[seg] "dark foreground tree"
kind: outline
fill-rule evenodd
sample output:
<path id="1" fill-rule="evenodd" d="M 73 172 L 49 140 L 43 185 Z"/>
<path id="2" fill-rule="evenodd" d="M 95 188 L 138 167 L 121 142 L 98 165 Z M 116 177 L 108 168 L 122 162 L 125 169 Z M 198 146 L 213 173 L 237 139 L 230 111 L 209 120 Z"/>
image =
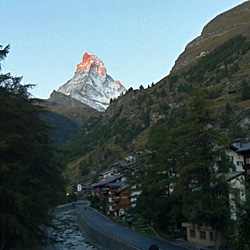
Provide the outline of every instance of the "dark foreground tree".
<path id="1" fill-rule="evenodd" d="M 246 177 L 245 182 L 245 190 L 241 190 L 244 198 L 242 199 L 239 198 L 239 195 L 235 197 L 235 201 L 237 205 L 237 221 L 235 221 L 235 224 L 231 231 L 230 239 L 229 243 L 231 248 L 234 249 L 241 250 L 250 249 L 250 240 L 248 232 L 249 232 L 250 228 L 250 197 L 249 180 L 248 176 L 244 176 Z"/>
<path id="2" fill-rule="evenodd" d="M 142 213 L 144 217 L 152 219 L 156 224 L 159 229 L 172 234 L 182 219 L 181 206 L 181 200 L 178 200 L 173 194 L 173 188 L 177 178 L 174 167 L 175 165 L 173 158 L 172 152 L 174 140 L 169 127 L 165 124 L 160 124 L 152 130 L 149 142 L 150 148 L 152 151 L 149 158 L 149 165 L 142 183 L 142 194 L 138 203 L 139 208 L 141 204 L 149 209 L 145 209 Z"/>
<path id="3" fill-rule="evenodd" d="M 181 120 L 175 135 L 179 142 L 176 148 L 178 155 L 177 161 L 178 165 L 177 171 L 179 176 L 176 187 L 177 194 L 183 201 L 183 212 L 190 222 L 194 223 L 200 226 L 212 226 L 214 230 L 214 235 L 215 243 L 218 232 L 225 234 L 231 225 L 229 204 L 228 197 L 228 184 L 225 179 L 224 175 L 229 172 L 232 165 L 226 158 L 224 150 L 218 150 L 218 145 L 227 145 L 228 143 L 220 132 L 216 128 L 217 119 L 211 110 L 209 101 L 205 93 L 201 90 L 196 90 L 190 103 L 187 110 L 187 117 Z"/>
<path id="4" fill-rule="evenodd" d="M 246 245 L 249 250 L 250 246 L 250 239 L 248 233 L 250 229 L 250 191 L 248 188 L 246 191 L 246 201 L 241 206 L 240 217 L 238 221 L 239 223 L 239 238 L 241 243 L 244 243 L 244 245 L 242 248 L 242 249 L 246 249 Z M 238 249 L 240 249 L 239 247 Z"/>
<path id="5" fill-rule="evenodd" d="M 31 85 L 21 85 L 21 77 L 13 77 L 9 74 L 0 74 L 0 249 L 35 249 L 43 241 L 44 237 L 41 225 L 50 223 L 51 217 L 48 211 L 61 202 L 64 195 L 64 181 L 62 177 L 63 167 L 58 163 L 56 150 L 52 145 L 50 138 L 51 129 L 48 124 L 40 119 L 41 109 L 30 102 L 28 89 Z M 0 62 L 5 58 L 9 50 L 9 46 L 4 47 L 0 46 Z"/>
<path id="6" fill-rule="evenodd" d="M 184 113 L 180 113 L 177 118 L 173 114 L 166 123 L 154 128 L 150 137 L 151 155 L 150 162 L 153 166 L 149 166 L 142 183 L 142 194 L 139 200 L 143 202 L 144 209 L 142 213 L 145 217 L 149 217 L 151 212 L 156 210 L 162 219 L 153 218 L 161 227 L 161 229 L 177 225 L 181 222 L 188 221 L 199 226 L 212 226 L 214 230 L 215 242 L 219 231 L 226 235 L 231 226 L 230 211 L 228 196 L 229 187 L 225 179 L 225 175 L 232 166 L 225 156 L 224 150 L 219 150 L 219 145 L 226 145 L 229 143 L 222 134 L 216 129 L 217 119 L 213 113 L 208 98 L 204 92 L 200 90 L 195 90 L 189 104 Z M 174 191 L 169 190 L 172 184 Z"/>

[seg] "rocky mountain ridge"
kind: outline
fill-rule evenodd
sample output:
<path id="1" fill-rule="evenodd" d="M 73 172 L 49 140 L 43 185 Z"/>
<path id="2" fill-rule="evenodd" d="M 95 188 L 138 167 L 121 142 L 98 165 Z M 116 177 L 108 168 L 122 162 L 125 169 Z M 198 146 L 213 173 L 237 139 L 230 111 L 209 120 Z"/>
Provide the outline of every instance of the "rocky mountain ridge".
<path id="1" fill-rule="evenodd" d="M 92 116 L 99 116 L 100 112 L 81 102 L 72 97 L 56 91 L 53 91 L 50 96 L 47 100 L 39 99 L 33 99 L 33 103 L 42 107 L 49 111 L 68 118 L 69 119 L 73 122 L 79 127 L 88 119 Z"/>
<path id="2" fill-rule="evenodd" d="M 225 41 L 239 34 L 246 36 L 250 36 L 250 28 L 249 30 L 250 22 L 250 2 L 248 1 L 240 5 L 217 16 L 206 25 L 203 29 L 200 36 L 188 43 L 183 53 L 179 56 L 174 65 L 171 72 L 174 73 L 178 72 L 178 70 L 183 70 L 187 66 L 194 62 L 201 57 L 211 52 L 216 47 L 221 44 Z"/>
<path id="3" fill-rule="evenodd" d="M 68 81 L 58 89 L 58 92 L 62 93 L 75 99 L 99 111 L 103 112 L 108 106 L 111 98 L 117 98 L 119 95 L 127 90 L 125 86 L 119 81 L 115 81 L 112 77 L 107 74 L 107 71 L 102 61 L 93 54 L 89 52 L 86 52 L 81 63 L 77 65 L 77 68 L 74 77 Z"/>

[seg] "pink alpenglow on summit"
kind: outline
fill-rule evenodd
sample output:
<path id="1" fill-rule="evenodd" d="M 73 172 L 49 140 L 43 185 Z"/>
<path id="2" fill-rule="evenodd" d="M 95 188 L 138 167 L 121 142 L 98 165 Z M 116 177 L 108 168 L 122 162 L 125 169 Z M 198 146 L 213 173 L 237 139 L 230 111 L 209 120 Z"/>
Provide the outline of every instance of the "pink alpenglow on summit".
<path id="1" fill-rule="evenodd" d="M 122 94 L 126 92 L 127 88 L 119 81 L 115 81 L 111 76 L 107 74 L 107 71 L 102 61 L 93 54 L 89 52 L 86 52 L 81 63 L 77 65 L 77 68 L 74 77 L 68 81 L 58 89 L 58 91 L 75 99 L 95 109 L 103 112 L 109 106 L 110 100 L 116 98 Z"/>
<path id="2" fill-rule="evenodd" d="M 90 71 L 91 67 L 93 67 L 94 71 L 98 73 L 101 77 L 102 76 L 106 77 L 106 70 L 102 61 L 93 54 L 89 52 L 86 52 L 83 57 L 83 59 L 81 63 L 77 65 L 77 67 L 76 71 Z"/>
<path id="3" fill-rule="evenodd" d="M 114 83 L 120 85 L 124 86 L 124 84 L 119 81 L 114 81 Z"/>

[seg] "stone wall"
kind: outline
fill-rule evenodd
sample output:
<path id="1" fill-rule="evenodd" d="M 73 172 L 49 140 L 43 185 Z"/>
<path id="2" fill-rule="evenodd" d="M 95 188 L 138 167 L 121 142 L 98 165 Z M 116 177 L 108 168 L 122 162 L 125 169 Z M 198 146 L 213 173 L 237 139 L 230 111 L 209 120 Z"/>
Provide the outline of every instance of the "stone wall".
<path id="1" fill-rule="evenodd" d="M 73 208 L 74 206 L 75 208 L 75 203 L 70 203 L 66 204 L 60 205 L 56 207 L 55 212 L 63 212 Z"/>
<path id="2" fill-rule="evenodd" d="M 131 246 L 114 238 L 99 231 L 92 227 L 83 217 L 78 209 L 76 209 L 77 216 L 78 222 L 79 227 L 82 229 L 89 238 L 98 244 L 110 250 L 118 250 L 116 249 L 123 250 L 138 250 L 138 248 Z"/>

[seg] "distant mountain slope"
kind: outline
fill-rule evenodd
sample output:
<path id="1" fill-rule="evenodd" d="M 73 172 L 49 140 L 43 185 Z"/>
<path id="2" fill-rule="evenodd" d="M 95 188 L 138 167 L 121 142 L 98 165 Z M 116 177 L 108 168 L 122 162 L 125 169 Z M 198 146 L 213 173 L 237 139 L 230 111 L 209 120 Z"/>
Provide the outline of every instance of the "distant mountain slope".
<path id="1" fill-rule="evenodd" d="M 184 52 L 180 55 L 176 61 L 174 66 L 172 69 L 172 73 L 178 73 L 178 70 L 184 70 L 186 66 L 215 49 L 219 45 L 237 35 L 250 36 L 250 2 L 248 1 L 228 11 L 221 14 L 216 17 L 205 26 L 200 36 L 196 38 L 187 45 Z"/>
<path id="2" fill-rule="evenodd" d="M 217 119 L 217 127 L 228 134 L 231 139 L 238 137 L 250 135 L 250 32 L 249 12 L 250 2 L 246 2 L 212 20 L 204 29 L 202 35 L 204 39 L 199 38 L 190 44 L 178 59 L 170 74 L 148 89 L 136 90 L 129 89 L 125 94 L 112 101 L 102 117 L 92 118 L 84 123 L 81 131 L 65 145 L 65 149 L 72 149 L 70 158 L 65 159 L 68 163 L 66 174 L 72 183 L 81 180 L 86 181 L 98 175 L 99 171 L 106 169 L 112 163 L 130 154 L 148 149 L 148 140 L 161 124 L 167 124 L 169 128 L 174 128 L 179 117 L 185 116 L 184 109 L 190 99 L 192 93 L 195 88 L 202 88 L 207 94 L 211 101 L 211 106 Z"/>
<path id="3" fill-rule="evenodd" d="M 108 75 L 105 67 L 101 60 L 91 53 L 90 52 L 86 52 L 83 57 L 83 61 L 77 65 L 77 69 L 73 78 L 68 81 L 62 86 L 58 90 L 58 91 L 75 99 L 99 111 L 104 111 L 108 106 L 111 98 L 117 98 L 121 93 L 126 91 L 126 87 L 119 81 L 115 81 L 112 77 Z"/>
<path id="4" fill-rule="evenodd" d="M 46 121 L 50 123 L 53 127 L 52 133 L 51 137 L 56 147 L 61 147 L 79 131 L 79 126 L 67 117 L 60 115 L 54 112 L 49 112 L 41 115 L 41 118 Z"/>
<path id="5" fill-rule="evenodd" d="M 53 91 L 48 100 L 36 99 L 32 100 L 33 104 L 41 106 L 45 108 L 48 112 L 43 115 L 42 118 L 47 121 L 51 124 L 51 126 L 55 128 L 54 133 L 51 138 L 55 141 L 55 145 L 60 147 L 68 141 L 72 136 L 78 132 L 83 124 L 91 117 L 96 117 L 100 115 L 100 112 L 77 100 L 61 93 L 56 91 Z"/>
<path id="6" fill-rule="evenodd" d="M 86 120 L 92 116 L 99 116 L 101 113 L 98 111 L 79 101 L 75 99 L 70 96 L 68 96 L 56 91 L 53 91 L 50 96 L 49 99 L 45 100 L 41 99 L 33 99 L 34 104 L 42 106 L 49 111 L 53 112 L 66 117 L 71 120 L 75 123 L 80 127 Z"/>

